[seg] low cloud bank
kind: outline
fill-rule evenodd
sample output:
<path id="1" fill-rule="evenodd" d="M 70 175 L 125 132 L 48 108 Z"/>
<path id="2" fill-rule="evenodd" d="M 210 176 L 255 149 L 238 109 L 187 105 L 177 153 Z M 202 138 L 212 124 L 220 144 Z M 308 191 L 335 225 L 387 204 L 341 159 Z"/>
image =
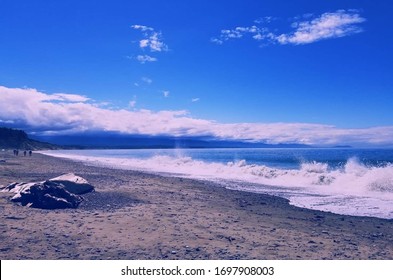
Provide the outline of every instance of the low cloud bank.
<path id="1" fill-rule="evenodd" d="M 205 136 L 225 140 L 236 140 L 256 142 L 262 142 L 270 144 L 285 143 L 294 143 L 314 145 L 339 145 L 343 144 L 356 145 L 391 145 L 393 141 L 393 126 L 349 129 L 338 128 L 332 125 L 301 123 L 235 123 L 225 124 L 212 120 L 199 119 L 191 117 L 187 111 L 162 111 L 114 109 L 105 108 L 86 96 L 62 93 L 49 94 L 41 92 L 35 89 L 25 88 L 11 88 L 0 86 L 0 125 L 23 127 L 43 135 L 61 135 L 91 131 L 114 132 L 136 135 L 191 137 Z"/>

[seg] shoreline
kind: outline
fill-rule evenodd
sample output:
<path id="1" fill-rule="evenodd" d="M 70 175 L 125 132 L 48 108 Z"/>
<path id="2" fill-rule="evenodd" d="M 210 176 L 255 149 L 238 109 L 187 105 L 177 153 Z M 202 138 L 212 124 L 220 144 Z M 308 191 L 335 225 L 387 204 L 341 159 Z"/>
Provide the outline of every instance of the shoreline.
<path id="1" fill-rule="evenodd" d="M 154 150 L 146 150 L 141 152 L 114 150 L 96 151 L 92 150 L 82 151 L 41 151 L 44 154 L 80 162 L 87 165 L 117 169 L 138 171 L 170 177 L 180 177 L 211 182 L 222 185 L 229 189 L 272 195 L 289 199 L 291 204 L 299 207 L 335 213 L 343 215 L 376 217 L 386 219 L 393 219 L 393 192 L 388 189 L 392 186 L 389 177 L 393 170 L 393 166 L 387 163 L 383 165 L 370 165 L 357 159 L 352 155 L 341 156 L 340 164 L 331 162 L 328 155 L 315 155 L 316 162 L 310 158 L 302 160 L 290 167 L 285 165 L 275 166 L 274 159 L 267 160 L 273 165 L 263 161 L 258 163 L 247 153 L 240 155 L 233 151 L 222 154 L 213 150 L 207 153 L 193 153 L 191 149 L 181 150 L 174 149 L 169 152 L 154 152 Z M 293 163 L 294 159 L 286 158 Z M 263 160 L 264 155 L 260 154 Z M 380 154 L 380 158 L 385 158 Z M 368 157 L 372 157 L 369 153 Z"/>
<path id="2" fill-rule="evenodd" d="M 172 173 L 164 171 L 156 171 L 150 170 L 121 168 L 121 167 L 103 163 L 93 163 L 90 161 L 86 161 L 79 159 L 63 157 L 58 157 L 45 153 L 41 153 L 41 151 L 35 152 L 45 156 L 73 162 L 87 166 L 106 169 L 115 170 L 120 170 L 140 173 L 155 176 L 166 178 L 180 178 L 197 182 L 202 182 L 209 185 L 213 187 L 223 188 L 227 190 L 243 192 L 259 195 L 263 195 L 286 201 L 288 204 L 297 208 L 319 211 L 321 212 L 335 214 L 343 216 L 360 217 L 360 218 L 365 217 L 376 218 L 386 220 L 393 220 L 393 218 L 380 217 L 376 216 L 368 215 L 355 215 L 344 213 L 335 212 L 326 210 L 315 209 L 307 207 L 299 206 L 294 203 L 291 203 L 290 199 L 283 196 L 281 196 L 264 192 L 257 192 L 245 189 L 237 189 L 232 187 L 233 183 L 237 185 L 242 184 L 249 186 L 256 186 L 260 185 L 259 183 L 227 179 L 219 181 L 193 177 L 189 177 L 188 175 L 180 173 Z M 266 185 L 264 186 L 270 189 L 276 186 L 270 185 Z"/>
<path id="3" fill-rule="evenodd" d="M 84 195 L 85 199 L 78 209 L 46 210 L 26 208 L 9 201 L 10 194 L 0 192 L 0 208 L 2 212 L 0 230 L 0 259 L 7 259 L 393 259 L 393 220 L 369 217 L 346 216 L 291 206 L 286 199 L 267 195 L 227 189 L 215 183 L 184 178 L 170 177 L 139 171 L 123 170 L 85 165 L 80 162 L 34 153 L 32 157 L 16 157 L 3 153 L 7 162 L 0 163 L 0 185 L 5 186 L 14 181 L 40 181 L 71 172 L 83 177 L 96 187 L 96 192 Z"/>

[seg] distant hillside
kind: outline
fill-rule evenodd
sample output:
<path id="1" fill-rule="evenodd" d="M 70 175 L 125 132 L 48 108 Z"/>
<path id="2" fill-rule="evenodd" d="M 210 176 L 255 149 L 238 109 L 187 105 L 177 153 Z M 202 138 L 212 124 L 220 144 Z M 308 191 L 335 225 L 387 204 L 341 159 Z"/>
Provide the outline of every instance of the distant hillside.
<path id="1" fill-rule="evenodd" d="M 299 144 L 277 144 L 255 143 L 237 141 L 225 140 L 209 139 L 194 137 L 147 136 L 135 135 L 126 135 L 111 133 L 99 133 L 95 134 L 67 135 L 62 136 L 58 135 L 54 136 L 36 136 L 36 140 L 54 143 L 62 146 L 66 148 L 95 149 L 127 149 L 150 148 L 306 148 L 311 146 Z"/>
<path id="2" fill-rule="evenodd" d="M 58 149 L 59 146 L 48 143 L 38 141 L 30 139 L 24 131 L 15 129 L 0 127 L 0 149 L 12 149 L 31 150 Z"/>

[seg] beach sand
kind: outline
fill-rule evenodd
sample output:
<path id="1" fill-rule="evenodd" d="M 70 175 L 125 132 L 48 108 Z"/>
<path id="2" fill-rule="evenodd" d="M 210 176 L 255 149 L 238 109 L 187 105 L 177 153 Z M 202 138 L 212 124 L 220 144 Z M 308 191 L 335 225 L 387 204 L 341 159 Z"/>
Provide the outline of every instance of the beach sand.
<path id="1" fill-rule="evenodd" d="M 71 172 L 83 177 L 96 187 L 96 192 L 84 195 L 85 200 L 78 209 L 46 210 L 24 207 L 9 201 L 12 194 L 0 192 L 0 259 L 193 259 L 388 259 L 393 260 L 393 220 L 346 216 L 300 208 L 289 205 L 285 199 L 265 195 L 229 190 L 209 182 L 163 176 L 139 172 L 96 167 L 34 153 L 32 157 L 15 157 L 8 153 L 1 152 L 0 158 L 5 158 L 7 162 L 0 162 L 0 185 L 4 186 L 15 181 L 40 181 Z"/>

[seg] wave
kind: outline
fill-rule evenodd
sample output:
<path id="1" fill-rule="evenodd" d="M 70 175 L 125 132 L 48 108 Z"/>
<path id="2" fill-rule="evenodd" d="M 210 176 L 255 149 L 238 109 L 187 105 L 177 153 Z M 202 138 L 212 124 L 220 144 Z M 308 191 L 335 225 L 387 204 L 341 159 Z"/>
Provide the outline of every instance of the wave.
<path id="1" fill-rule="evenodd" d="M 368 166 L 362 163 L 356 158 L 350 158 L 341 167 L 331 168 L 327 163 L 315 162 L 303 162 L 298 169 L 283 169 L 269 167 L 265 165 L 249 164 L 244 160 L 234 161 L 225 163 L 207 162 L 184 156 L 175 157 L 159 155 L 144 159 L 134 158 L 116 158 L 46 153 L 55 156 L 69 158 L 95 165 L 115 168 L 147 171 L 200 179 L 226 182 L 228 187 L 242 190 L 267 193 L 287 197 L 293 204 L 304 207 L 329 211 L 343 214 L 358 214 L 393 218 L 393 207 L 389 205 L 393 199 L 393 164 L 387 164 L 376 166 Z M 357 209 L 355 213 L 348 208 Z M 359 207 L 367 208 L 359 211 Z"/>

